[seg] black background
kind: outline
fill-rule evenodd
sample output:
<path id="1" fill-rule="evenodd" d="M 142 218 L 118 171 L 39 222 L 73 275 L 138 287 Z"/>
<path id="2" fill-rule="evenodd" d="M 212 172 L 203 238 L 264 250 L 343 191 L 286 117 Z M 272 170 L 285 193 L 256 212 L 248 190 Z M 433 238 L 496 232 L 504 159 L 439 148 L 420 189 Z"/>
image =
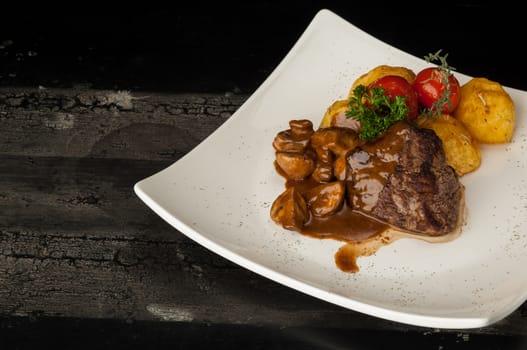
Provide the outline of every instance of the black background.
<path id="1" fill-rule="evenodd" d="M 0 26 L 0 86 L 87 87 L 97 89 L 115 89 L 189 93 L 198 92 L 251 94 L 272 71 L 299 37 L 320 8 L 327 8 L 374 36 L 398 48 L 420 57 L 440 49 L 449 54 L 449 63 L 459 71 L 474 76 L 485 76 L 511 87 L 527 90 L 527 73 L 524 67 L 525 20 L 520 6 L 503 2 L 448 1 L 419 3 L 364 1 L 305 1 L 213 2 L 192 1 L 186 2 L 103 3 L 89 2 L 18 4 L 3 8 Z M 230 325 L 184 325 L 162 322 L 135 322 L 91 320 L 47 319 L 37 318 L 5 318 L 0 321 L 0 348 L 33 348 L 46 345 L 74 348 L 159 348 L 199 348 L 212 345 L 217 348 L 284 349 L 380 349 L 385 347 L 422 349 L 526 349 L 527 340 L 521 337 L 481 334 L 472 335 L 468 341 L 457 332 L 443 333 L 358 331 L 354 334 L 333 333 L 329 330 L 285 330 L 278 327 L 249 328 Z"/>
<path id="2" fill-rule="evenodd" d="M 527 90 L 527 73 L 523 68 L 524 24 L 523 11 L 505 2 L 449 1 L 413 3 L 409 5 L 399 1 L 305 1 L 213 2 L 192 1 L 175 3 L 149 2 L 139 3 L 83 2 L 55 5 L 47 2 L 37 5 L 19 4 L 2 13 L 0 45 L 0 85 L 7 86 L 17 85 L 55 87 L 85 86 L 94 88 L 186 92 L 219 92 L 228 91 L 250 94 L 261 84 L 300 36 L 318 10 L 328 8 L 365 31 L 398 48 L 420 57 L 440 49 L 449 54 L 449 63 L 459 71 L 474 76 L 484 76 L 509 86 Z"/>

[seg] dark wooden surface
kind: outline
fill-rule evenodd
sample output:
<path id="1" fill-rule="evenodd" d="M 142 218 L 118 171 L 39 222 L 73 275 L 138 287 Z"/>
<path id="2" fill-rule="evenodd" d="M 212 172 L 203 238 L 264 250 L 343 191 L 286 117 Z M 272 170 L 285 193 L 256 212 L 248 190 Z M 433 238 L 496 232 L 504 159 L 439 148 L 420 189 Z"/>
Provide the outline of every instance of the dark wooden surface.
<path id="1" fill-rule="evenodd" d="M 419 56 L 442 47 L 451 53 L 451 64 L 467 74 L 488 76 L 510 86 L 527 90 L 527 76 L 516 47 L 504 39 L 520 35 L 517 13 L 509 7 L 461 2 L 448 4 L 448 12 L 417 15 L 393 4 L 382 7 L 338 3 L 304 2 L 288 6 L 272 1 L 236 6 L 195 4 L 169 10 L 158 4 L 134 8 L 92 6 L 62 14 L 55 8 L 12 9 L 32 25 L 20 26 L 19 20 L 3 21 L 0 43 L 0 348 L 33 348 L 44 345 L 86 348 L 118 346 L 188 348 L 203 347 L 265 349 L 378 349 L 382 348 L 457 349 L 527 349 L 527 304 L 521 306 L 507 318 L 489 327 L 469 330 L 441 330 L 410 326 L 357 313 L 313 298 L 280 285 L 244 269 L 194 243 L 156 216 L 133 194 L 132 184 L 176 161 L 227 120 L 268 75 L 306 27 L 319 8 L 326 7 L 391 44 Z M 436 25 L 424 26 L 433 19 Z"/>

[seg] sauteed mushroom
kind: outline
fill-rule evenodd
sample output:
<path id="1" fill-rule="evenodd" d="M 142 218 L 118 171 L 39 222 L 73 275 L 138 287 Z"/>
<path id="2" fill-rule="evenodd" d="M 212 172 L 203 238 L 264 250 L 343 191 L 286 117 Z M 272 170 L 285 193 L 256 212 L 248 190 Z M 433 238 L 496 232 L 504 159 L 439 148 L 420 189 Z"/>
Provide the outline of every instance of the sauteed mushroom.
<path id="1" fill-rule="evenodd" d="M 343 181 L 336 181 L 328 183 L 319 185 L 308 191 L 305 195 L 310 212 L 315 216 L 321 217 L 333 214 L 339 210 L 344 202 L 345 192 L 346 189 Z"/>
<path id="2" fill-rule="evenodd" d="M 303 119 L 301 120 L 291 120 L 289 123 L 290 129 L 285 130 L 278 133 L 275 138 L 273 142 L 273 146 L 276 151 L 291 152 L 303 152 L 306 148 L 314 131 L 312 122 L 308 120 Z"/>
<path id="3" fill-rule="evenodd" d="M 271 219 L 286 229 L 299 231 L 303 228 L 304 224 L 309 218 L 309 213 L 306 202 L 300 193 L 292 186 L 282 193 L 273 203 L 271 210 Z"/>
<path id="4" fill-rule="evenodd" d="M 360 141 L 357 133 L 350 129 L 337 127 L 319 128 L 311 137 L 311 143 L 314 148 L 319 148 L 328 149 L 334 153 L 337 157 L 342 156 L 346 156 L 348 152 L 352 150 L 359 145 Z"/>

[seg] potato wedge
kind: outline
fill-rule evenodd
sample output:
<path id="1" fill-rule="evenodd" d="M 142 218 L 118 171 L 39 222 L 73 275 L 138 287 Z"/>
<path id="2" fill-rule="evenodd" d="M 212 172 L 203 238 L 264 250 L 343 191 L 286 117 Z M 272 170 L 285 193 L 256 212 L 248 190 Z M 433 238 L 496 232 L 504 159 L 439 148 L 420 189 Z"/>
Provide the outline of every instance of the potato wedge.
<path id="1" fill-rule="evenodd" d="M 416 121 L 419 127 L 432 129 L 442 141 L 448 165 L 453 167 L 459 176 L 469 173 L 477 169 L 481 163 L 481 155 L 478 143 L 460 121 L 450 115 L 444 114 L 436 118 L 430 118 L 425 116 L 421 117 Z"/>
<path id="2" fill-rule="evenodd" d="M 416 75 L 411 69 L 405 67 L 399 66 L 379 65 L 361 76 L 353 82 L 352 86 L 349 92 L 348 97 L 353 96 L 353 92 L 354 88 L 361 84 L 367 86 L 374 81 L 384 76 L 391 75 L 401 76 L 405 79 L 411 84 L 414 82 Z"/>
<path id="3" fill-rule="evenodd" d="M 463 123 L 476 140 L 483 143 L 503 143 L 510 142 L 512 138 L 515 126 L 515 107 L 512 99 L 500 84 L 485 78 L 476 77 L 471 79 L 461 87 L 461 98 L 459 104 L 453 114 L 453 116 Z"/>

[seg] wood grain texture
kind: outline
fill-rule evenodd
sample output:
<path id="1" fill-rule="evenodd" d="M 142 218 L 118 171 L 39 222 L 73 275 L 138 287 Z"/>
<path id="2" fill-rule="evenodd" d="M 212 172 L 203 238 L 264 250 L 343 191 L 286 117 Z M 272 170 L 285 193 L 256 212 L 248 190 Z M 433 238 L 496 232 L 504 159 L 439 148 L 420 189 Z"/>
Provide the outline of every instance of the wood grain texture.
<path id="1" fill-rule="evenodd" d="M 164 168 L 188 152 L 226 121 L 246 99 L 246 95 L 179 94 L 77 89 L 0 88 L 0 271 L 0 315 L 4 317 L 26 316 L 141 321 L 171 321 L 192 324 L 198 323 L 230 325 L 336 328 L 344 330 L 381 329 L 404 332 L 434 331 L 379 319 L 341 308 L 287 288 L 240 267 L 198 245 L 160 219 L 133 194 L 133 183 Z M 525 303 L 509 317 L 489 327 L 467 331 L 474 334 L 527 335 L 527 307 Z"/>

